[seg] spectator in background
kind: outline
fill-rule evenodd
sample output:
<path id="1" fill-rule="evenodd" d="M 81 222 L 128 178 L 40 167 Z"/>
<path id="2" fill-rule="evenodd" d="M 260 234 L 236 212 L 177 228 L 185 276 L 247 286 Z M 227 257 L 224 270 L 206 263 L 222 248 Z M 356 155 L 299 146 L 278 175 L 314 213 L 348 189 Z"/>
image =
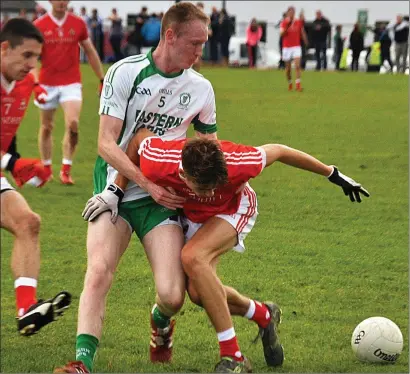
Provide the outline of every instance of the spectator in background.
<path id="1" fill-rule="evenodd" d="M 27 19 L 27 15 L 26 10 L 27 9 L 24 8 L 20 9 L 19 13 L 18 18 Z"/>
<path id="2" fill-rule="evenodd" d="M 395 47 L 396 63 L 397 71 L 404 73 L 406 68 L 408 53 L 409 31 L 409 21 L 404 19 L 401 15 L 397 15 L 396 24 L 393 26 Z"/>
<path id="3" fill-rule="evenodd" d="M 250 23 L 246 30 L 246 42 L 248 53 L 249 63 L 249 67 L 253 69 L 256 65 L 257 59 L 257 54 L 258 44 L 262 36 L 263 31 L 261 26 L 257 22 L 255 18 L 253 18 Z"/>
<path id="4" fill-rule="evenodd" d="M 381 65 L 384 65 L 384 62 L 387 61 L 390 67 L 390 71 L 394 70 L 393 69 L 393 64 L 391 60 L 391 56 L 390 51 L 392 42 L 390 38 L 389 33 L 387 29 L 385 24 L 383 24 L 380 28 L 380 37 L 379 37 L 381 53 Z"/>
<path id="5" fill-rule="evenodd" d="M 156 14 L 157 13 L 153 13 L 149 19 L 145 22 L 141 30 L 141 33 L 143 37 L 144 41 L 144 46 L 155 47 L 157 46 L 160 40 L 161 23 Z"/>
<path id="6" fill-rule="evenodd" d="M 336 70 L 340 70 L 340 62 L 344 47 L 344 40 L 341 35 L 342 29 L 342 25 L 337 25 L 336 28 L 336 32 L 333 39 L 334 43 L 334 55 L 333 60 L 334 58 L 335 68 Z"/>
<path id="7" fill-rule="evenodd" d="M 217 64 L 219 60 L 219 53 L 218 49 L 219 39 L 219 13 L 216 7 L 212 7 L 212 12 L 210 16 L 211 36 L 209 37 L 210 53 L 210 59 L 212 64 Z"/>
<path id="8" fill-rule="evenodd" d="M 327 55 L 326 57 L 327 43 L 328 35 L 330 31 L 330 24 L 328 20 L 324 17 L 323 17 L 322 13 L 319 9 L 316 13 L 316 18 L 313 23 L 313 28 L 312 37 L 316 52 L 316 59 L 317 63 L 316 66 L 316 70 L 320 71 L 322 67 L 325 71 L 327 68 Z"/>
<path id="9" fill-rule="evenodd" d="M 83 19 L 83 20 L 87 26 L 88 33 L 90 36 L 89 23 L 89 17 L 87 14 L 86 8 L 84 6 L 80 8 L 80 13 L 79 17 Z M 87 57 L 83 49 L 81 47 L 80 52 L 80 62 L 83 63 L 87 63 Z"/>
<path id="10" fill-rule="evenodd" d="M 74 7 L 69 7 L 67 10 L 68 13 L 75 14 L 75 12 Z"/>
<path id="11" fill-rule="evenodd" d="M 301 40 L 301 62 L 300 60 L 302 70 L 305 70 L 306 66 L 306 53 L 307 47 L 305 43 L 303 37 Z M 299 14 L 299 18 L 301 25 L 304 31 L 305 29 L 305 18 L 304 11 L 303 8 Z"/>
<path id="12" fill-rule="evenodd" d="M 359 65 L 359 59 L 361 51 L 364 49 L 364 38 L 358 23 L 356 23 L 352 32 L 350 35 L 350 45 L 349 47 L 352 51 L 352 55 L 351 70 L 354 71 L 358 71 Z"/>
<path id="13" fill-rule="evenodd" d="M 34 22 L 34 21 L 42 16 L 48 12 L 41 6 L 37 4 L 35 7 L 35 10 L 33 15 L 32 22 Z"/>
<path id="14" fill-rule="evenodd" d="M 113 8 L 110 16 L 108 17 L 111 22 L 110 35 L 110 43 L 114 53 L 114 63 L 124 58 L 121 50 L 121 46 L 122 40 L 124 36 L 122 22 L 122 18 L 120 18 L 117 12 L 117 8 Z"/>
<path id="15" fill-rule="evenodd" d="M 149 17 L 148 12 L 148 10 L 146 6 L 142 6 L 140 13 L 137 15 L 136 22 L 134 31 L 129 37 L 128 43 L 135 47 L 135 54 L 140 54 L 144 39 L 143 38 L 141 31 L 144 24 Z"/>
<path id="16" fill-rule="evenodd" d="M 89 18 L 89 22 L 88 26 L 90 33 L 90 37 L 96 49 L 101 61 L 104 61 L 104 43 L 103 24 L 103 20 L 99 17 L 97 9 L 93 9 L 91 17 Z"/>
<path id="17" fill-rule="evenodd" d="M 233 33 L 232 28 L 232 23 L 230 18 L 227 13 L 226 9 L 221 9 L 219 17 L 219 38 L 221 49 L 222 63 L 224 66 L 228 66 L 229 60 L 229 42 L 231 37 Z"/>

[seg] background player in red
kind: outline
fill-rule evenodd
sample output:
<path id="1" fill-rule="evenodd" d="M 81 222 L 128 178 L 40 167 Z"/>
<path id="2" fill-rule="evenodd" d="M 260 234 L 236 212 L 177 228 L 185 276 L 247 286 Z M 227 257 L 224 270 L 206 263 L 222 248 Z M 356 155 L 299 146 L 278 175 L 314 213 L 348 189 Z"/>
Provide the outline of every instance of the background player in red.
<path id="1" fill-rule="evenodd" d="M 280 24 L 280 33 L 283 42 L 282 59 L 285 63 L 285 71 L 288 82 L 288 89 L 291 90 L 293 89 L 292 79 L 291 75 L 292 59 L 295 63 L 296 79 L 295 81 L 296 85 L 296 90 L 300 91 L 302 90 L 301 83 L 301 56 L 302 52 L 301 45 L 301 39 L 302 37 L 305 44 L 306 49 L 308 45 L 308 39 L 305 32 L 303 20 L 295 18 L 295 7 L 288 7 L 287 16 Z"/>
<path id="2" fill-rule="evenodd" d="M 22 185 L 33 177 L 38 177 L 44 184 L 48 179 L 49 175 L 39 159 L 16 158 L 6 152 L 24 116 L 33 89 L 38 99 L 44 92 L 35 84 L 34 77 L 29 73 L 36 63 L 41 51 L 43 39 L 39 30 L 28 21 L 19 18 L 9 20 L 0 32 L 1 56 L 1 169 L 10 171 L 18 184 Z M 31 210 L 23 196 L 10 185 L 5 177 L 1 174 L 1 226 L 13 234 L 15 238 L 12 254 L 11 266 L 15 282 L 18 330 L 23 335 L 33 334 L 45 325 L 51 322 L 69 306 L 71 297 L 67 292 L 61 292 L 51 299 L 44 301 L 37 301 L 36 293 L 40 264 L 39 232 L 40 228 L 40 217 Z"/>
<path id="3" fill-rule="evenodd" d="M 353 201 L 361 202 L 360 193 L 370 196 L 358 183 L 340 173 L 336 167 L 326 165 L 306 153 L 279 144 L 269 144 L 256 148 L 223 141 L 219 144 L 212 140 L 193 139 L 189 140 L 163 141 L 145 129 L 139 131 L 134 139 L 129 145 L 127 153 L 131 160 L 139 165 L 144 175 L 153 182 L 166 187 L 172 187 L 180 195 L 186 197 L 183 222 L 186 227 L 186 236 L 187 242 L 182 250 L 181 258 L 184 269 L 189 279 L 188 291 L 192 300 L 199 305 L 203 305 L 217 332 L 220 343 L 221 362 L 216 367 L 216 372 L 225 372 L 231 370 L 248 371 L 250 367 L 243 362 L 230 315 L 241 315 L 255 320 L 259 325 L 267 364 L 271 366 L 281 365 L 283 361 L 283 350 L 276 333 L 276 326 L 280 319 L 280 311 L 273 303 L 259 304 L 241 295 L 235 290 L 229 287 L 223 286 L 216 274 L 216 265 L 220 256 L 232 248 L 240 252 L 244 251 L 244 239 L 251 230 L 255 222 L 257 214 L 256 195 L 247 183 L 242 193 L 237 193 L 238 189 L 250 179 L 260 174 L 264 168 L 278 161 L 328 177 L 330 181 L 342 187 L 344 192 Z M 102 193 L 101 199 L 90 199 L 84 213 L 85 218 L 91 220 L 104 211 L 111 210 L 114 221 L 117 214 L 117 207 L 121 190 L 126 187 L 128 180 L 118 175 L 114 185 Z"/>
<path id="4" fill-rule="evenodd" d="M 45 41 L 41 54 L 41 67 L 39 75 L 39 82 L 48 92 L 47 103 L 43 104 L 37 102 L 36 104 L 40 109 L 39 149 L 44 165 L 51 170 L 52 159 L 52 132 L 54 125 L 54 118 L 56 109 L 60 104 L 64 112 L 65 132 L 63 140 L 63 158 L 60 173 L 60 179 L 63 184 L 74 184 L 70 171 L 78 140 L 78 131 L 79 121 L 82 104 L 82 93 L 79 52 L 79 44 L 83 49 L 91 66 L 100 82 L 100 91 L 101 91 L 104 74 L 100 59 L 93 45 L 88 36 L 87 27 L 84 21 L 79 17 L 66 11 L 69 1 L 49 1 L 52 5 L 52 11 L 37 19 L 34 23 L 41 31 Z"/>

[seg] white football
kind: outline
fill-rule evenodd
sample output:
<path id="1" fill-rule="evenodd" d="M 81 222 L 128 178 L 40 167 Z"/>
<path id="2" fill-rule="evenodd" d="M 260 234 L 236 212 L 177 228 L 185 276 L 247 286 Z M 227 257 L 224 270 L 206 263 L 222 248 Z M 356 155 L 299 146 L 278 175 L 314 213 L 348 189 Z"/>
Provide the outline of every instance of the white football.
<path id="1" fill-rule="evenodd" d="M 395 323 L 388 319 L 383 317 L 371 317 L 361 322 L 355 329 L 352 335 L 351 344 L 354 354 L 360 361 L 376 363 L 392 363 L 396 362 L 403 349 L 403 337 L 399 328 Z"/>

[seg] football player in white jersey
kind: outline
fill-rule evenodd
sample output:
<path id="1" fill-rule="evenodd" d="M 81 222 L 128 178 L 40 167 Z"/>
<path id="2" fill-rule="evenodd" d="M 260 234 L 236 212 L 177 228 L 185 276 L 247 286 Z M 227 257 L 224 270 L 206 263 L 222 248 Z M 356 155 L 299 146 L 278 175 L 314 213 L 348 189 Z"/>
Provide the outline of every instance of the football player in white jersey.
<path id="1" fill-rule="evenodd" d="M 136 232 L 144 248 L 153 272 L 157 292 L 156 301 L 151 314 L 152 335 L 150 345 L 150 357 L 152 362 L 166 362 L 171 360 L 173 324 L 170 319 L 182 307 L 185 296 L 185 278 L 180 259 L 180 253 L 184 243 L 184 237 L 176 208 L 182 207 L 184 199 L 149 181 L 126 155 L 125 151 L 130 140 L 137 129 L 145 127 L 157 135 L 171 139 L 184 138 L 190 123 L 194 125 L 197 136 L 216 139 L 216 113 L 214 92 L 210 82 L 190 68 L 202 54 L 202 46 L 207 41 L 209 18 L 192 3 L 184 2 L 171 6 L 162 19 L 161 39 L 157 48 L 146 55 L 133 56 L 120 61 L 112 66 L 106 74 L 100 105 L 100 119 L 98 143 L 99 156 L 96 162 L 94 173 L 94 196 L 91 200 L 91 204 L 103 204 L 100 193 L 116 187 L 111 184 L 119 172 L 131 181 L 125 191 L 114 190 L 122 199 L 118 219 L 106 211 L 89 223 L 87 239 L 87 270 L 79 306 L 76 348 L 76 360 L 56 369 L 55 372 L 91 372 L 96 351 L 102 332 L 102 322 L 104 318 L 106 297 L 111 286 L 116 268 L 130 241 L 132 232 Z"/>

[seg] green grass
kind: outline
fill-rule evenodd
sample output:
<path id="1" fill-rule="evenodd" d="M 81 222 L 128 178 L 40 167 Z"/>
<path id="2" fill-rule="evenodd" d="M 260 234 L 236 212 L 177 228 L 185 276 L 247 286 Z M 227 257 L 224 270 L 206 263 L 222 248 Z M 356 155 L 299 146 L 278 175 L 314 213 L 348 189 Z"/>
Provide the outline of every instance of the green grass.
<path id="1" fill-rule="evenodd" d="M 408 372 L 408 80 L 403 76 L 304 72 L 305 93 L 288 92 L 283 72 L 213 69 L 204 69 L 203 73 L 213 83 L 217 99 L 219 137 L 251 145 L 278 142 L 303 150 L 330 164 L 337 164 L 343 172 L 361 182 L 373 195 L 361 204 L 352 204 L 339 189 L 321 177 L 279 164 L 267 169 L 252 184 L 259 197 L 259 219 L 247 241 L 247 250 L 243 255 L 228 253 L 221 262 L 219 273 L 222 281 L 259 300 L 273 299 L 283 307 L 284 319 L 280 331 L 286 354 L 284 366 L 277 372 Z M 76 186 L 64 187 L 55 180 L 41 189 L 25 188 L 21 191 L 33 209 L 42 216 L 42 264 L 39 285 L 39 297 L 48 297 L 65 288 L 74 294 L 73 306 L 60 321 L 44 328 L 38 335 L 28 338 L 18 337 L 16 330 L 13 282 L 9 265 L 13 238 L 2 229 L 1 324 L 1 372 L 46 372 L 74 358 L 78 303 L 86 267 L 86 224 L 81 217 L 83 206 L 92 193 L 92 171 L 97 149 L 98 114 L 97 81 L 88 67 L 84 67 L 84 106 L 80 128 L 80 143 L 73 170 Z M 140 244 L 134 238 L 120 265 L 109 297 L 102 341 L 96 359 L 95 372 L 210 372 L 218 358 L 218 348 L 215 334 L 204 312 L 187 300 L 177 320 L 174 362 L 169 366 L 154 366 L 148 360 L 149 314 L 154 298 L 152 275 Z M 405 339 L 403 354 L 395 365 L 371 365 L 358 362 L 351 353 L 350 340 L 354 328 L 362 319 L 378 315 L 388 317 L 399 325 Z M 240 317 L 234 320 L 242 350 L 251 360 L 255 372 L 273 372 L 265 365 L 260 344 L 250 344 L 257 331 L 256 326 Z M 18 136 L 19 151 L 26 156 L 37 156 L 38 111 L 31 105 Z M 61 158 L 60 146 L 64 127 L 60 111 L 56 119 L 54 165 L 56 170 Z"/>

